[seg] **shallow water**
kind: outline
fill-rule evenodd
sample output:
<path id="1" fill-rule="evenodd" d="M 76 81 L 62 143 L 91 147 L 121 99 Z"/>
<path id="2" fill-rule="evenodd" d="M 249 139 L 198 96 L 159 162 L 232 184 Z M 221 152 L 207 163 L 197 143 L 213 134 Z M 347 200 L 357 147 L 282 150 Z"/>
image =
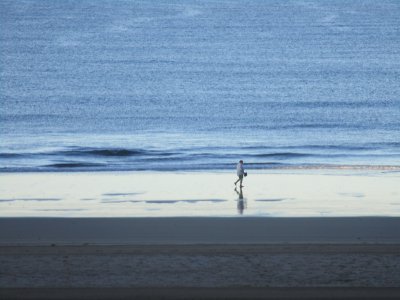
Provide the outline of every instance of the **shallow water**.
<path id="1" fill-rule="evenodd" d="M 0 145 L 0 172 L 49 171 L 156 170 L 204 170 L 231 169 L 239 158 L 244 159 L 249 169 L 296 168 L 360 165 L 364 168 L 374 165 L 400 166 L 400 18 L 400 3 L 396 1 L 161 1 L 4 1 L 0 1 L 0 102 L 0 128 L 2 141 Z"/>

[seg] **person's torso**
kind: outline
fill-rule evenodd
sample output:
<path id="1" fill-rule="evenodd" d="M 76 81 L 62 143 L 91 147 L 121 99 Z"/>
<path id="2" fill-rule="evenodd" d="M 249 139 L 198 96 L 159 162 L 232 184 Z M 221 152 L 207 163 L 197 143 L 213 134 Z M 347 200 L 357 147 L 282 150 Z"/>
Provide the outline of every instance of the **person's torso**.
<path id="1" fill-rule="evenodd" d="M 237 175 L 243 175 L 244 171 L 243 165 L 239 163 L 238 165 L 237 163 Z"/>

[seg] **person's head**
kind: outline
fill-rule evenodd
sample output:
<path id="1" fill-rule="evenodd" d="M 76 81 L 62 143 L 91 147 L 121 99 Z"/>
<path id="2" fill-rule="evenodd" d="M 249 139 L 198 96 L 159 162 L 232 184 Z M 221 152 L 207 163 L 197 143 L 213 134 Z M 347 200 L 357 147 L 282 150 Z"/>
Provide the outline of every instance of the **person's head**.
<path id="1" fill-rule="evenodd" d="M 243 160 L 240 160 L 239 163 L 242 164 L 243 164 Z"/>

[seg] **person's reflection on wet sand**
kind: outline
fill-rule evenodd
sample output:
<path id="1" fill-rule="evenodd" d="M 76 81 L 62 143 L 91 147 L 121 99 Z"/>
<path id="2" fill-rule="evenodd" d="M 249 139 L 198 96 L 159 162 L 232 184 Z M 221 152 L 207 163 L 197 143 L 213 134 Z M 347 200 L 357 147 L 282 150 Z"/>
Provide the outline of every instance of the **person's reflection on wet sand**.
<path id="1" fill-rule="evenodd" d="M 235 187 L 235 192 L 237 193 L 239 197 L 237 201 L 237 209 L 239 213 L 239 214 L 243 214 L 244 209 L 247 208 L 247 204 L 244 198 L 242 188 L 240 188 L 239 192 Z"/>

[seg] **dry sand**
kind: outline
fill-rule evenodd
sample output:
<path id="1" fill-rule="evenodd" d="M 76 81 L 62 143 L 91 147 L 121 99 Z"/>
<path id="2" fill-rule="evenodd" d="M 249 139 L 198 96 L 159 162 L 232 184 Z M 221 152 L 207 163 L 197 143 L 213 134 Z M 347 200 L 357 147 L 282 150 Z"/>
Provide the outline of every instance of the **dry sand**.
<path id="1" fill-rule="evenodd" d="M 110 245 L 82 246 L 0 246 L 0 299 L 397 299 L 400 295 L 400 245 L 354 244 L 305 244 L 245 245 L 178 245 L 114 246 Z"/>
<path id="2" fill-rule="evenodd" d="M 66 218 L 31 218 L 2 218 L 0 222 L 0 241 L 0 287 L 5 298 L 10 299 L 18 294 L 21 288 L 41 288 L 24 296 L 45 295 L 59 294 L 50 289 L 73 289 L 64 294 L 74 298 L 81 294 L 90 299 L 96 299 L 95 295 L 108 295 L 100 291 L 105 288 L 114 289 L 114 293 L 122 298 L 131 296 L 173 299 L 183 297 L 182 289 L 188 289 L 189 298 L 230 298 L 239 294 L 231 291 L 241 288 L 243 298 L 256 298 L 266 294 L 280 296 L 284 299 L 296 299 L 296 295 L 304 293 L 304 299 L 316 297 L 315 288 L 324 288 L 319 294 L 328 297 L 336 294 L 340 298 L 365 299 L 365 288 L 380 288 L 381 295 L 376 290 L 368 295 L 375 299 L 400 295 L 400 219 L 396 218 L 142 218 L 135 219 L 93 218 L 82 219 Z M 293 288 L 288 292 L 277 288 Z M 331 294 L 325 288 L 335 288 Z M 313 289 L 303 290 L 305 286 Z"/>
<path id="3" fill-rule="evenodd" d="M 396 288 L 262 288 L 235 287 L 231 288 L 125 288 L 55 288 L 19 289 L 0 289 L 0 298 L 10 300 L 22 299 L 37 300 L 45 300 L 50 299 L 54 300 L 75 299 L 92 299 L 96 300 L 113 299 L 201 299 L 297 299 L 305 300 L 322 299 L 349 299 L 366 300 L 399 299 L 400 290 Z"/>
<path id="4" fill-rule="evenodd" d="M 111 287 L 115 288 L 138 287 L 204 287 L 208 288 L 231 287 L 394 287 L 400 287 L 400 245 L 302 245 L 229 245 L 131 246 L 77 246 L 1 247 L 0 257 L 2 269 L 1 274 L 0 287 L 49 287 L 68 288 L 87 287 L 98 288 Z"/>

